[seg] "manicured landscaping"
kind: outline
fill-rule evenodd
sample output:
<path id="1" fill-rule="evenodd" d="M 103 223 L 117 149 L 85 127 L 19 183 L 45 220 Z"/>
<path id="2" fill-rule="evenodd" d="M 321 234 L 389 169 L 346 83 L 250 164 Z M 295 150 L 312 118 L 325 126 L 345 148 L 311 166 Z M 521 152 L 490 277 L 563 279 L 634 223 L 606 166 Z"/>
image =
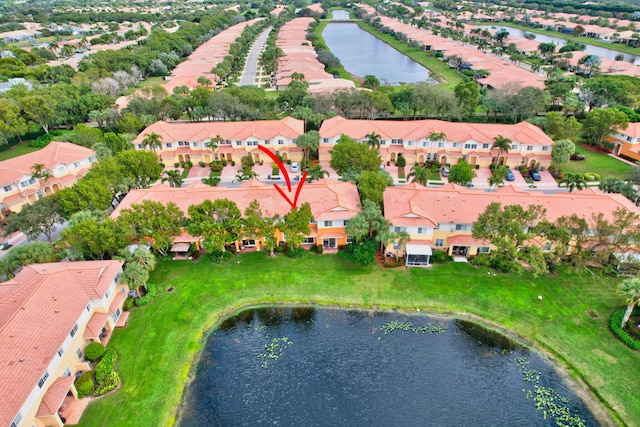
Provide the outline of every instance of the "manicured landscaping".
<path id="1" fill-rule="evenodd" d="M 29 141 L 24 141 L 13 146 L 0 151 L 0 161 L 2 161 L 17 157 L 26 154 L 37 151 L 41 149 L 41 147 L 33 147 L 29 146 Z"/>
<path id="2" fill-rule="evenodd" d="M 600 174 L 602 178 L 612 176 L 621 179 L 626 179 L 633 166 L 610 156 L 606 153 L 602 151 L 595 151 L 583 145 L 577 147 L 577 152 L 586 156 L 585 160 L 579 161 L 572 161 L 561 168 L 564 173 L 577 174 L 583 175 L 589 172 L 594 172 Z"/>
<path id="3" fill-rule="evenodd" d="M 271 259 L 264 253 L 257 252 L 237 256 L 223 265 L 212 264 L 205 256 L 198 261 L 161 261 L 149 280 L 157 287 L 158 293 L 151 304 L 133 310 L 126 328 L 116 330 L 109 344 L 118 354 L 117 371 L 122 380 L 122 388 L 90 404 L 80 424 L 85 426 L 172 425 L 192 366 L 203 345 L 207 332 L 223 316 L 246 305 L 290 302 L 375 308 L 401 308 L 437 312 L 451 312 L 484 319 L 551 353 L 562 363 L 571 366 L 571 376 L 583 378 L 619 417 L 619 424 L 640 425 L 640 402 L 633 367 L 640 363 L 640 353 L 630 349 L 611 333 L 608 326 L 611 313 L 625 306 L 623 298 L 616 294 L 618 279 L 602 278 L 589 272 L 537 277 L 528 275 L 496 274 L 486 269 L 463 264 L 436 265 L 429 269 L 383 269 L 376 265 L 356 267 L 333 255 L 316 255 L 308 253 L 301 259 L 293 260 L 282 255 Z M 168 287 L 176 288 L 171 293 L 165 292 Z"/>

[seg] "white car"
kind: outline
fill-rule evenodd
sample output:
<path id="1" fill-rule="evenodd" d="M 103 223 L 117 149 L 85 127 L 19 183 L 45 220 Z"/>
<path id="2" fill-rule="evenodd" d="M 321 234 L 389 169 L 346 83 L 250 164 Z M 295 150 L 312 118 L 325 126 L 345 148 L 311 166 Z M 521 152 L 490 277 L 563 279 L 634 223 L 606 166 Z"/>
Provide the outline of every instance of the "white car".
<path id="1" fill-rule="evenodd" d="M 291 165 L 291 172 L 299 172 L 299 163 L 297 162 L 292 162 Z"/>

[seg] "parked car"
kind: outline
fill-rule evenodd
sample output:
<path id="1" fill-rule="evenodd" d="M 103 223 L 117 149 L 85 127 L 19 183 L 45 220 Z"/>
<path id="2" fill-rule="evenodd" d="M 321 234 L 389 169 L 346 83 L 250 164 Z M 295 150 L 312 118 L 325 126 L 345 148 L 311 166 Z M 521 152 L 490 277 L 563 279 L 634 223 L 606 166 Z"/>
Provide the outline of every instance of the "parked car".
<path id="1" fill-rule="evenodd" d="M 529 172 L 530 176 L 533 181 L 541 181 L 541 177 L 538 171 L 534 170 L 530 170 Z"/>
<path id="2" fill-rule="evenodd" d="M 512 169 L 507 168 L 507 172 L 505 178 L 506 181 L 513 181 L 515 180 L 515 176 L 511 170 Z"/>
<path id="3" fill-rule="evenodd" d="M 291 165 L 291 172 L 299 172 L 299 163 L 297 162 L 292 162 Z"/>
<path id="4" fill-rule="evenodd" d="M 441 173 L 443 177 L 448 177 L 450 170 L 448 167 L 444 166 L 441 169 Z"/>

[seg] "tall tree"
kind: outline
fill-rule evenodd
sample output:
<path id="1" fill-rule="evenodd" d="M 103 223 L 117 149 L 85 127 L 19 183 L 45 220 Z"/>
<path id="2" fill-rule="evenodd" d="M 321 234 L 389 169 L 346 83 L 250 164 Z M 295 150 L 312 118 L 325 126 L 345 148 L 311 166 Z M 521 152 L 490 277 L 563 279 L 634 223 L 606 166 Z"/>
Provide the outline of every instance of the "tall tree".
<path id="1" fill-rule="evenodd" d="M 494 186 L 497 187 L 503 184 L 505 179 L 507 175 L 507 168 L 504 166 L 498 166 L 492 170 L 492 174 L 488 179 L 488 181 L 490 188 Z"/>
<path id="2" fill-rule="evenodd" d="M 374 131 L 371 132 L 365 136 L 365 138 L 364 142 L 372 148 L 379 149 L 381 144 L 381 136 Z"/>
<path id="3" fill-rule="evenodd" d="M 615 108 L 596 108 L 587 113 L 583 126 L 583 130 L 586 142 L 591 145 L 599 147 L 603 146 L 607 136 L 613 133 L 628 127 L 629 120 L 627 115 L 623 112 Z"/>
<path id="4" fill-rule="evenodd" d="M 279 215 L 270 216 L 268 212 L 262 212 L 259 202 L 254 199 L 244 211 L 243 228 L 244 237 L 252 239 L 264 239 L 264 248 L 269 252 L 270 256 L 274 256 L 274 251 L 278 243 L 275 233 L 277 228 L 276 225 L 280 220 Z"/>
<path id="5" fill-rule="evenodd" d="M 366 237 L 373 238 L 378 234 L 386 230 L 389 230 L 391 225 L 389 221 L 385 219 L 379 204 L 376 203 L 370 200 L 363 200 L 360 212 L 346 223 L 346 233 L 356 241 L 360 241 Z"/>
<path id="6" fill-rule="evenodd" d="M 180 171 L 175 169 L 173 170 L 166 170 L 164 173 L 165 176 L 162 178 L 162 182 L 168 182 L 171 187 L 176 188 L 180 188 L 182 185 L 184 180 Z"/>
<path id="7" fill-rule="evenodd" d="M 551 154 L 553 163 L 558 169 L 568 163 L 571 157 L 575 152 L 575 144 L 571 141 L 566 139 L 562 139 L 555 142 L 552 148 L 552 152 Z"/>
<path id="8" fill-rule="evenodd" d="M 460 159 L 458 163 L 451 168 L 448 177 L 448 182 L 457 184 L 462 185 L 466 185 L 472 182 L 473 178 L 475 175 L 474 167 L 468 163 L 464 159 Z"/>
<path id="9" fill-rule="evenodd" d="M 317 165 L 311 166 L 308 170 L 307 181 L 311 182 L 325 178 L 330 176 L 330 173 L 322 168 L 322 165 L 318 163 Z"/>
<path id="10" fill-rule="evenodd" d="M 426 186 L 428 182 L 430 173 L 428 169 L 420 166 L 414 166 L 410 169 L 410 173 L 406 177 L 411 181 L 417 183 L 421 185 Z"/>
<path id="11" fill-rule="evenodd" d="M 342 134 L 334 148 L 330 151 L 331 155 L 330 166 L 340 175 L 350 168 L 358 171 L 373 171 L 377 170 L 382 162 L 379 153 L 377 149 L 371 149 L 368 145 L 356 143 L 352 138 Z"/>
<path id="12" fill-rule="evenodd" d="M 309 160 L 309 155 L 311 151 L 317 152 L 319 145 L 320 137 L 318 131 L 313 130 L 299 136 L 296 140 L 296 145 L 303 149 L 304 155 L 304 164 L 307 164 Z"/>
<path id="13" fill-rule="evenodd" d="M 383 199 L 383 193 L 387 186 L 387 181 L 385 177 L 377 173 L 377 171 L 364 171 L 359 175 L 357 183 L 358 189 L 360 193 L 362 201 L 369 200 L 381 205 Z"/>
<path id="14" fill-rule="evenodd" d="M 309 203 L 306 202 L 298 208 L 294 208 L 287 213 L 284 217 L 284 223 L 280 223 L 279 227 L 282 232 L 285 233 L 287 244 L 289 250 L 298 248 L 305 238 L 310 232 L 310 227 L 309 225 L 313 217 L 312 211 Z"/>
<path id="15" fill-rule="evenodd" d="M 32 95 L 24 97 L 21 101 L 22 108 L 27 118 L 39 124 L 48 135 L 49 132 L 49 128 L 54 121 L 56 116 L 56 102 L 51 96 Z"/>
<path id="16" fill-rule="evenodd" d="M 0 263 L 0 274 L 5 274 L 9 277 L 13 277 L 16 270 L 23 266 L 39 263 L 56 262 L 60 260 L 58 253 L 51 243 L 47 242 L 35 241 L 34 242 L 22 244 L 12 248 L 2 259 Z"/>
<path id="17" fill-rule="evenodd" d="M 236 204 L 236 203 L 225 198 L 226 199 L 206 200 L 198 205 L 191 205 L 188 209 L 188 213 L 190 220 L 190 224 L 188 228 L 190 234 L 196 236 L 200 236 L 204 237 L 203 246 L 210 253 L 225 251 L 225 246 L 235 242 L 241 237 L 242 224 L 241 213 Z"/>
<path id="18" fill-rule="evenodd" d="M 508 154 L 512 141 L 508 138 L 501 135 L 497 135 L 499 136 L 493 138 L 493 148 L 498 148 L 499 152 L 498 153 L 498 157 L 496 163 L 500 164 L 500 157 L 502 157 L 503 153 L 506 155 Z M 506 165 L 506 159 L 505 162 Z"/>
<path id="19" fill-rule="evenodd" d="M 627 304 L 627 308 L 621 322 L 621 328 L 624 328 L 628 321 L 632 313 L 634 308 L 640 300 L 640 278 L 629 278 L 624 280 L 618 286 L 618 293 L 624 297 L 625 297 Z"/>
<path id="20" fill-rule="evenodd" d="M 63 223 L 60 207 L 53 197 L 44 197 L 29 205 L 25 205 L 18 213 L 13 213 L 6 218 L 7 225 L 4 230 L 5 236 L 19 230 L 25 234 L 31 239 L 37 239 L 42 233 L 46 236 L 48 241 L 51 242 L 52 234 L 56 229 L 56 225 Z"/>
<path id="21" fill-rule="evenodd" d="M 15 136 L 20 136 L 26 131 L 27 127 L 25 120 L 20 114 L 20 109 L 12 100 L 5 98 L 0 98 L 0 138 L 2 143 L 7 144 L 10 137 Z"/>
<path id="22" fill-rule="evenodd" d="M 156 148 L 162 148 L 162 136 L 154 132 L 149 133 L 151 134 L 145 134 L 142 143 L 143 147 L 149 147 L 155 155 L 156 153 Z"/>
<path id="23" fill-rule="evenodd" d="M 587 187 L 587 183 L 582 174 L 566 174 L 563 179 L 559 180 L 559 186 L 565 186 L 570 190 L 568 191 L 573 193 L 574 189 L 581 190 Z"/>
<path id="24" fill-rule="evenodd" d="M 127 237 L 137 242 L 145 242 L 147 238 L 153 242 L 152 247 L 159 253 L 164 256 L 168 255 L 175 236 L 180 234 L 182 230 L 181 226 L 185 219 L 183 213 L 175 203 L 170 202 L 165 205 L 159 202 L 149 200 L 145 200 L 138 204 L 134 204 L 129 208 L 122 209 L 117 219 L 119 225 Z"/>

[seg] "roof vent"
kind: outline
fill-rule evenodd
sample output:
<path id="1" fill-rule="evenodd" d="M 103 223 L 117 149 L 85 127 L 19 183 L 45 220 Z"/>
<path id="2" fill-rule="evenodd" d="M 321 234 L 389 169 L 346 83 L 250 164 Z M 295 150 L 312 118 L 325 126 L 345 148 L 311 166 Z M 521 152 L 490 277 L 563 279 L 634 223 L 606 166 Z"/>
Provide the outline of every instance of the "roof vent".
<path id="1" fill-rule="evenodd" d="M 21 363 L 25 361 L 25 358 L 23 357 L 19 359 L 19 363 L 20 361 Z"/>
<path id="2" fill-rule="evenodd" d="M 59 310 L 57 309 L 56 308 L 55 313 L 59 313 Z"/>

